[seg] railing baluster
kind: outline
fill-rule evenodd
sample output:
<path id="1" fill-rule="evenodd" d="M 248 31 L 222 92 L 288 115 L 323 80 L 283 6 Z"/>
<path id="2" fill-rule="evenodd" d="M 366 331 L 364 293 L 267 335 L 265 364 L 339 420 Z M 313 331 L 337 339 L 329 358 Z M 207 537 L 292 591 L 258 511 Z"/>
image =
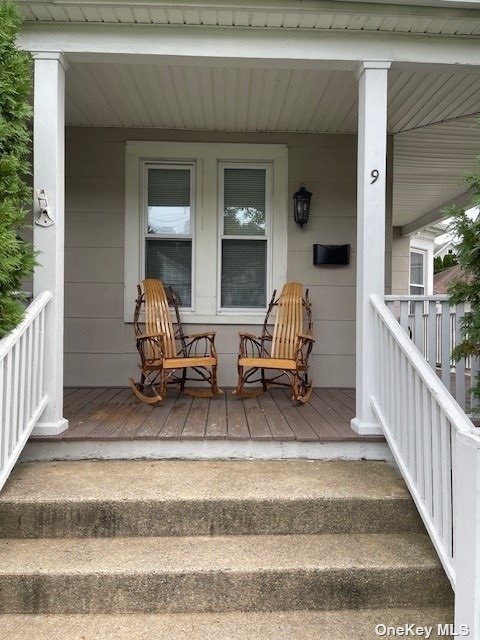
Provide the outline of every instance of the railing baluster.
<path id="1" fill-rule="evenodd" d="M 462 359 L 456 363 L 455 370 L 455 396 L 457 401 L 464 410 L 465 408 L 466 395 L 465 384 L 465 359 Z M 464 314 L 464 304 L 459 304 L 456 309 L 455 328 L 455 343 L 456 345 L 460 343 L 462 339 L 462 325 Z"/>
<path id="2" fill-rule="evenodd" d="M 32 328 L 33 336 L 33 354 L 32 389 L 32 414 L 34 409 L 37 405 L 40 399 L 38 395 L 38 388 L 39 366 L 39 344 L 40 336 L 39 332 L 40 324 L 38 316 L 34 321 Z"/>
<path id="3" fill-rule="evenodd" d="M 433 518 L 434 524 L 442 539 L 444 538 L 443 521 L 442 486 L 441 459 L 441 440 L 440 431 L 441 427 L 440 418 L 440 410 L 434 398 L 431 396 L 432 430 L 432 482 L 433 504 Z"/>
<path id="4" fill-rule="evenodd" d="M 408 458 L 407 456 L 408 465 L 412 470 L 412 476 L 416 481 L 417 475 L 415 437 L 415 372 L 411 364 L 407 360 L 407 379 L 408 389 L 407 398 L 408 406 L 407 410 L 408 430 Z"/>
<path id="5" fill-rule="evenodd" d="M 10 454 L 12 444 L 13 436 L 11 419 L 13 399 L 12 388 L 12 350 L 7 354 L 6 358 L 5 381 L 4 380 L 5 388 L 5 422 L 4 426 L 6 439 L 5 437 L 4 462 L 5 463 Z"/>
<path id="6" fill-rule="evenodd" d="M 408 333 L 409 327 L 409 302 L 407 301 L 400 301 L 400 324 L 404 330 Z"/>
<path id="7" fill-rule="evenodd" d="M 440 411 L 440 444 L 442 487 L 442 527 L 445 550 L 448 556 L 452 558 L 453 552 L 452 512 L 453 495 L 452 497 L 452 455 L 451 426 L 444 413 Z"/>
<path id="8" fill-rule="evenodd" d="M 432 474 L 432 426 L 431 401 L 426 386 L 422 384 L 423 402 L 423 449 L 424 471 L 424 482 L 425 492 L 424 492 L 426 507 L 430 517 L 433 515 Z"/>
<path id="9" fill-rule="evenodd" d="M 424 354 L 424 333 L 423 302 L 418 302 L 414 302 L 414 340 L 415 344 L 421 353 Z"/>
<path id="10" fill-rule="evenodd" d="M 437 361 L 436 353 L 437 347 L 437 319 L 436 314 L 437 306 L 435 301 L 428 301 L 428 313 L 426 321 L 427 331 L 427 359 L 431 367 L 435 370 Z"/>
<path id="11" fill-rule="evenodd" d="M 17 393 L 14 393 L 11 398 L 12 404 L 11 418 L 12 438 L 12 443 L 16 442 L 19 436 L 20 428 L 18 420 L 19 415 L 19 398 Z M 19 373 L 20 359 L 19 343 L 17 342 L 12 350 L 12 365 L 13 387 L 16 391 L 19 385 L 20 371 Z"/>
<path id="12" fill-rule="evenodd" d="M 4 461 L 7 457 L 6 450 L 6 423 L 4 415 L 5 413 L 5 396 L 6 392 L 5 385 L 5 374 L 4 376 L 6 365 L 5 358 L 0 358 L 0 427 L 0 470 L 4 467 Z"/>
<path id="13" fill-rule="evenodd" d="M 424 470 L 424 466 L 423 447 L 424 449 L 423 438 L 424 434 L 423 427 L 423 401 L 422 382 L 419 376 L 415 372 L 415 420 L 416 442 L 416 448 L 417 460 L 416 464 L 417 470 L 417 480 L 418 490 L 421 497 L 423 500 L 425 497 Z"/>
<path id="14" fill-rule="evenodd" d="M 451 375 L 450 371 L 451 367 L 451 348 L 450 325 L 450 307 L 448 302 L 442 302 L 441 307 L 442 312 L 441 321 L 441 379 L 446 388 L 450 391 L 450 383 Z"/>

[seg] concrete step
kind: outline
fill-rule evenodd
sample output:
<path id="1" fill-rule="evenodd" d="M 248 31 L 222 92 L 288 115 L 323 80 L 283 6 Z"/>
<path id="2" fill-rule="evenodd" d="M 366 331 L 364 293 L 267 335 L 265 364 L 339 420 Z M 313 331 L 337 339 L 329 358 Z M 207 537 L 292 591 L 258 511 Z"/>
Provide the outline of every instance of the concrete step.
<path id="1" fill-rule="evenodd" d="M 91 461 L 83 460 L 71 462 L 39 462 L 18 464 L 0 496 L 0 537 L 76 537 L 259 534 L 346 533 L 423 531 L 423 527 L 412 500 L 399 474 L 382 461 Z"/>
<path id="2" fill-rule="evenodd" d="M 414 609 L 392 609 L 328 611 L 307 611 L 230 613 L 126 615 L 10 615 L 0 616 L 0 626 L 3 640 L 23 640 L 32 637 L 32 628 L 36 640 L 133 640 L 143 640 L 160 638 L 164 640 L 370 640 L 381 637 L 374 632 L 377 623 L 395 627 L 411 623 L 423 627 L 435 627 L 431 638 L 447 637 L 438 635 L 437 624 L 452 623 L 453 615 L 450 608 L 419 608 Z"/>
<path id="3" fill-rule="evenodd" d="M 259 536 L 95 538 L 81 539 L 4 539 L 0 541 L 0 613 L 178 613 L 240 611 L 323 610 L 380 607 L 434 606 L 451 605 L 451 590 L 427 535 L 415 533 L 397 534 L 342 534 Z"/>

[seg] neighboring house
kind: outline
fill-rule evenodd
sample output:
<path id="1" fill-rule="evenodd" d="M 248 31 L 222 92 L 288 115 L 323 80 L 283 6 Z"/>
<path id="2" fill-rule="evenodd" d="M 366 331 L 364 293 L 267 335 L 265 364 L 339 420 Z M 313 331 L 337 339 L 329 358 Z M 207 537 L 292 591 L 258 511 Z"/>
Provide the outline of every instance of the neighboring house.
<path id="1" fill-rule="evenodd" d="M 433 295 L 434 268 L 434 257 L 436 256 L 435 243 L 435 239 L 439 236 L 444 234 L 447 225 L 443 222 L 438 222 L 427 227 L 413 234 L 410 239 L 410 248 L 409 293 L 412 295 Z"/>
<path id="2" fill-rule="evenodd" d="M 439 245 L 435 249 L 434 254 L 434 258 L 440 257 L 443 258 L 447 255 L 457 255 L 457 245 L 455 241 L 451 239 Z"/>
<path id="3" fill-rule="evenodd" d="M 473 166 L 480 147 L 480 130 L 473 126 L 480 111 L 480 13 L 477 2 L 433 0 L 423 3 L 271 0 L 267 2 L 132 2 L 116 0 L 20 0 L 26 22 L 18 45 L 34 54 L 33 190 L 45 190 L 49 202 L 34 200 L 33 242 L 40 255 L 33 281 L 34 300 L 23 324 L 0 344 L 1 487 L 22 451 L 24 459 L 61 460 L 93 458 L 294 458 L 395 459 L 434 545 L 410 511 L 411 498 L 383 465 L 360 464 L 362 481 L 346 466 L 327 465 L 309 494 L 307 471 L 254 476 L 250 486 L 248 466 L 222 475 L 215 463 L 208 467 L 213 483 L 198 481 L 198 467 L 177 465 L 159 481 L 146 462 L 138 463 L 133 479 L 115 466 L 72 463 L 68 481 L 58 465 L 31 467 L 32 485 L 12 482 L 6 489 L 3 538 L 59 538 L 6 543 L 8 560 L 0 573 L 3 613 L 164 613 L 250 611 L 338 609 L 348 636 L 357 626 L 344 611 L 363 609 L 363 624 L 372 626 L 369 609 L 405 608 L 394 615 L 401 625 L 411 613 L 421 625 L 423 606 L 435 624 L 441 615 L 431 607 L 451 604 L 450 584 L 455 592 L 455 621 L 470 625 L 471 640 L 480 640 L 480 439 L 466 414 L 465 391 L 459 374 L 456 403 L 450 393 L 450 352 L 444 348 L 442 378 L 435 373 L 436 317 L 415 311 L 415 338 L 428 359 L 424 359 L 408 337 L 408 294 L 428 293 L 431 284 L 429 239 L 413 235 L 439 220 L 445 205 L 467 199 L 460 175 Z M 221 400 L 172 395 L 156 408 L 135 405 L 125 387 L 138 368 L 132 325 L 137 283 L 151 275 L 181 289 L 182 314 L 188 333 L 216 331 L 220 387 L 233 387 L 237 374 L 238 332 L 259 335 L 270 296 L 287 281 L 301 282 L 311 293 L 315 342 L 310 359 L 315 391 L 310 403 L 297 407 L 283 391 L 240 400 L 227 391 Z M 351 245 L 348 264 L 313 265 L 314 244 Z M 313 194 L 307 223 L 301 228 L 294 221 L 293 196 L 303 183 Z M 312 637 L 336 637 L 315 627 L 328 622 L 302 612 L 293 627 L 311 624 Z M 125 541 L 114 536 L 159 536 L 151 541 Z M 266 629 L 281 637 L 284 622 L 278 620 Z M 111 633 L 129 633 L 117 618 Z M 196 638 L 196 618 L 189 618 L 190 638 Z M 162 637 L 150 625 L 142 637 Z M 400 325 L 388 309 L 399 305 Z M 250 638 L 261 637 L 249 618 Z M 41 473 L 49 474 L 44 494 Z"/>

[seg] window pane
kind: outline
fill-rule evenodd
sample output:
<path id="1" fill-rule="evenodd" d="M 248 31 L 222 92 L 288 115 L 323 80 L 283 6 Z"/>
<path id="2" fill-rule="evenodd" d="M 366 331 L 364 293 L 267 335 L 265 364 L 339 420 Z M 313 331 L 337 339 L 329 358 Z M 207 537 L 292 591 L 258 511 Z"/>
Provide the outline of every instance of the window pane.
<path id="1" fill-rule="evenodd" d="M 261 308 L 266 306 L 266 263 L 267 245 L 266 240 L 224 240 L 222 242 L 222 269 L 221 292 L 221 305 L 224 309 L 230 307 Z"/>
<path id="2" fill-rule="evenodd" d="M 266 197 L 266 169 L 224 168 L 224 235 L 265 235 Z"/>
<path id="3" fill-rule="evenodd" d="M 424 295 L 424 288 L 423 286 L 419 286 L 411 285 L 410 288 L 410 295 Z"/>
<path id="4" fill-rule="evenodd" d="M 191 283 L 192 261 L 192 244 L 190 240 L 174 240 L 146 238 L 146 277 L 160 279 L 165 286 L 171 286 L 175 292 L 179 300 L 179 305 L 187 307 L 191 306 Z"/>
<path id="5" fill-rule="evenodd" d="M 190 205 L 190 169 L 177 169 L 149 168 L 148 173 L 148 221 L 147 234 L 190 234 L 191 227 L 190 216 L 191 212 Z"/>
<path id="6" fill-rule="evenodd" d="M 424 283 L 423 267 L 424 265 L 424 258 L 423 254 L 416 252 L 410 252 L 410 281 L 412 284 L 423 285 Z"/>

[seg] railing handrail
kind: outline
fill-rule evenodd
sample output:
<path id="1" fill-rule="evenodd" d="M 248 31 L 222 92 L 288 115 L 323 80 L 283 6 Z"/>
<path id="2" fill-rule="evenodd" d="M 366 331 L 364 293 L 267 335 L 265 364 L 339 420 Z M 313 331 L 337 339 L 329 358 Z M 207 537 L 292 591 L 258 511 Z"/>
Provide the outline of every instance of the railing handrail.
<path id="1" fill-rule="evenodd" d="M 0 341 L 0 359 L 6 356 L 10 350 L 20 338 L 26 330 L 38 316 L 42 310 L 52 298 L 52 293 L 49 291 L 44 291 L 32 301 L 32 302 L 27 308 L 23 320 L 9 333 L 2 339 Z"/>
<path id="2" fill-rule="evenodd" d="M 387 326 L 405 355 L 409 360 L 428 389 L 435 397 L 438 404 L 456 431 L 472 438 L 480 445 L 480 436 L 472 423 L 454 399 L 449 393 L 423 357 L 418 349 L 408 336 L 388 309 L 379 295 L 371 294 L 370 300 L 381 319 Z"/>
<path id="3" fill-rule="evenodd" d="M 384 301 L 412 301 L 410 302 L 419 301 L 434 301 L 442 302 L 450 300 L 448 294 L 423 295 L 393 295 L 389 294 L 384 296 Z"/>

